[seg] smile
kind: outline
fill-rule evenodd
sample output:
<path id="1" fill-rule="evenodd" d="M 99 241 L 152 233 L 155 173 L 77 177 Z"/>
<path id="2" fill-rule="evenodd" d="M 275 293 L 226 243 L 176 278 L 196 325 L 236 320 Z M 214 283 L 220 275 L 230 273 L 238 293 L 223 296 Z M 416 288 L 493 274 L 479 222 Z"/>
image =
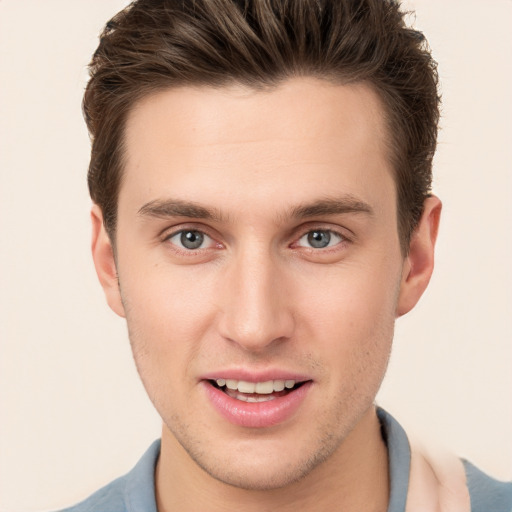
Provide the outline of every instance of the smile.
<path id="1" fill-rule="evenodd" d="M 227 393 L 231 397 L 242 401 L 254 403 L 259 402 L 269 401 L 283 395 L 282 392 L 286 395 L 286 390 L 292 390 L 296 385 L 296 380 L 270 380 L 263 382 L 250 382 L 242 380 L 226 379 L 216 379 L 215 383 L 219 388 Z"/>
<path id="2" fill-rule="evenodd" d="M 206 391 L 211 403 L 218 412 L 231 423 L 239 426 L 257 428 L 274 426 L 285 421 L 294 415 L 304 400 L 313 381 L 298 381 L 290 379 L 279 379 L 254 382 L 224 378 L 204 380 Z"/>

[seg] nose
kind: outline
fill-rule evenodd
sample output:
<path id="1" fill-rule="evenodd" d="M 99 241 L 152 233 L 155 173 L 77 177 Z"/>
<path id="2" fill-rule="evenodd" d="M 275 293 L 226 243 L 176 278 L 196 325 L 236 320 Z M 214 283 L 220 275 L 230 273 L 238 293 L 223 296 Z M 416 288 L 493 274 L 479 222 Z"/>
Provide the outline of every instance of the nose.
<path id="1" fill-rule="evenodd" d="M 294 330 L 294 320 L 286 274 L 278 261 L 278 257 L 273 257 L 264 251 L 248 251 L 233 258 L 223 273 L 220 295 L 220 303 L 221 309 L 219 323 L 220 334 L 225 339 L 237 344 L 245 350 L 256 353 L 264 351 L 270 346 L 290 338 Z"/>

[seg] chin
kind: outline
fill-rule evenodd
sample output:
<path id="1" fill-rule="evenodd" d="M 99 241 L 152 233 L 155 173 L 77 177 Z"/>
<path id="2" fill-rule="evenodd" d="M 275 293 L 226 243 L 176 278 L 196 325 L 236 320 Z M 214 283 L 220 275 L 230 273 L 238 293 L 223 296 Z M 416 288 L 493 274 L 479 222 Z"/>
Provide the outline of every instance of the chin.
<path id="1" fill-rule="evenodd" d="M 272 471 L 267 463 L 266 467 L 243 467 L 233 468 L 228 471 L 217 468 L 210 469 L 206 467 L 202 467 L 210 476 L 225 484 L 242 490 L 257 491 L 270 491 L 284 488 L 303 479 L 313 469 L 305 465 L 293 468 L 287 467 L 285 471 L 277 467 Z"/>
<path id="2" fill-rule="evenodd" d="M 303 479 L 326 460 L 336 449 L 336 445 L 331 437 L 330 443 L 326 443 L 317 450 L 311 450 L 311 443 L 306 450 L 298 447 L 292 450 L 274 449 L 264 450 L 261 446 L 252 450 L 247 447 L 230 451 L 237 457 L 233 458 L 224 452 L 222 456 L 205 458 L 189 452 L 195 462 L 199 466 L 210 476 L 218 481 L 230 486 L 244 490 L 261 491 L 270 491 L 285 488 Z"/>

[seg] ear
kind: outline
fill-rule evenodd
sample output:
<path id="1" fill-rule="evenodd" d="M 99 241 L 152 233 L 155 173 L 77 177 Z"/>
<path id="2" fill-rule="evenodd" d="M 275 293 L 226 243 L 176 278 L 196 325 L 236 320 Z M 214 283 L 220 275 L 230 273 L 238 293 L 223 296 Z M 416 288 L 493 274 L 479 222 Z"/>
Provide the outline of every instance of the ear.
<path id="1" fill-rule="evenodd" d="M 438 230 L 442 205 L 440 200 L 435 196 L 431 196 L 425 200 L 423 213 L 419 222 L 411 238 L 408 256 L 404 260 L 400 291 L 396 313 L 397 317 L 405 314 L 411 310 L 416 304 L 427 287 L 433 271 L 434 265 L 434 251 Z"/>
<path id="2" fill-rule="evenodd" d="M 93 205 L 91 212 L 92 230 L 92 254 L 97 275 L 105 294 L 107 302 L 111 309 L 121 317 L 125 317 L 125 314 L 120 292 L 116 265 L 112 243 L 104 227 L 102 211 L 98 205 Z"/>

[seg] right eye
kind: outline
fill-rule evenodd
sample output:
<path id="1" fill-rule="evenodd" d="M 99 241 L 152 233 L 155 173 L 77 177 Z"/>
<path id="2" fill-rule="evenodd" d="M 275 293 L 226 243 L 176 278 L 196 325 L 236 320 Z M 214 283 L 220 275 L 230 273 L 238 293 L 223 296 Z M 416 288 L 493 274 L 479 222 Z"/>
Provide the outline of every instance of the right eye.
<path id="1" fill-rule="evenodd" d="M 344 238 L 339 234 L 331 230 L 323 229 L 315 229 L 303 235 L 298 241 L 297 245 L 303 247 L 307 247 L 317 249 L 322 249 L 331 247 L 343 242 Z"/>
<path id="2" fill-rule="evenodd" d="M 180 249 L 193 250 L 204 249 L 209 248 L 214 246 L 214 242 L 211 237 L 200 231 L 196 230 L 185 229 L 177 232 L 168 237 L 167 240 Z"/>

